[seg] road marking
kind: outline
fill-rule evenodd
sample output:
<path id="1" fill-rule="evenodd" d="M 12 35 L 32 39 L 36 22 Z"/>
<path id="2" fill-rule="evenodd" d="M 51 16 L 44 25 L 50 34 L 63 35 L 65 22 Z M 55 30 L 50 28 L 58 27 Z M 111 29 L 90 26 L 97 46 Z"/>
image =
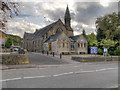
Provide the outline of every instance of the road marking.
<path id="1" fill-rule="evenodd" d="M 39 78 L 48 77 L 50 76 L 34 76 L 32 77 L 23 77 L 24 79 L 33 78 Z"/>
<path id="2" fill-rule="evenodd" d="M 105 68 L 103 69 L 96 70 L 96 73 L 98 71 L 102 71 L 107 70 Z"/>
<path id="3" fill-rule="evenodd" d="M 79 66 L 73 66 L 76 67 L 81 67 Z"/>
<path id="4" fill-rule="evenodd" d="M 67 72 L 69 73 L 65 73 L 57 74 L 53 75 L 54 77 L 64 75 L 73 74 L 75 72 Z"/>
<path id="5" fill-rule="evenodd" d="M 74 72 L 77 74 L 80 73 L 91 72 L 96 72 L 94 71 L 78 71 Z"/>
<path id="6" fill-rule="evenodd" d="M 109 69 L 119 69 L 117 68 L 106 68 Z"/>
<path id="7" fill-rule="evenodd" d="M 1 81 L 9 81 L 22 79 L 23 78 L 19 77 L 17 78 L 8 79 L 0 80 Z"/>

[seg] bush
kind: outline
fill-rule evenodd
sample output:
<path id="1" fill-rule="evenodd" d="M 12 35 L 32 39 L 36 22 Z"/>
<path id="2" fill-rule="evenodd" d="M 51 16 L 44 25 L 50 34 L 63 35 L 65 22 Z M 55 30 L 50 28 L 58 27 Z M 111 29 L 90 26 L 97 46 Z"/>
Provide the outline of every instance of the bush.
<path id="1" fill-rule="evenodd" d="M 107 52 L 111 55 L 114 55 L 114 51 L 109 51 Z"/>
<path id="2" fill-rule="evenodd" d="M 98 54 L 102 54 L 101 55 L 103 54 L 103 49 L 98 48 Z"/>

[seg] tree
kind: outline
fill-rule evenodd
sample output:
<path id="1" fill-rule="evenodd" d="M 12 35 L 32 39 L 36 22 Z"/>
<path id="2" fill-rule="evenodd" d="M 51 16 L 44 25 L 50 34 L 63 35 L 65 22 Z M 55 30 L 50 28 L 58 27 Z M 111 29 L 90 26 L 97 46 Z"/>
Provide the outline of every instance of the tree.
<path id="1" fill-rule="evenodd" d="M 7 28 L 6 29 L 6 24 L 9 18 L 10 18 L 14 17 L 12 16 L 13 14 L 17 16 L 19 14 L 19 10 L 18 7 L 19 9 L 19 4 L 15 2 L 6 1 L 2 0 L 0 0 L 0 16 L 2 16 L 2 18 L 0 18 L 0 27 L 2 30 L 6 30 Z"/>
<path id="2" fill-rule="evenodd" d="M 86 37 L 86 33 L 84 29 L 83 28 L 82 34 L 85 38 Z"/>
<path id="3" fill-rule="evenodd" d="M 103 32 L 104 31 L 99 28 L 97 31 L 97 41 L 100 42 L 102 38 L 103 40 L 105 36 L 104 36 Z"/>
<path id="4" fill-rule="evenodd" d="M 104 15 L 106 16 L 97 18 L 96 22 L 97 32 L 97 36 L 99 36 L 99 38 L 97 37 L 98 40 L 100 41 L 100 40 L 105 38 L 108 39 L 115 40 L 119 40 L 118 37 L 115 36 L 119 36 L 118 33 L 115 32 L 118 32 L 118 28 L 120 15 L 119 16 L 120 13 L 119 11 L 119 14 L 116 14 L 114 11 L 112 14 Z"/>
<path id="5" fill-rule="evenodd" d="M 5 43 L 5 47 L 8 48 L 10 48 L 13 42 L 12 38 L 10 36 Z"/>
<path id="6" fill-rule="evenodd" d="M 115 47 L 115 46 L 118 42 L 119 41 L 115 41 L 108 39 L 102 39 L 100 43 L 100 45 L 104 48 L 108 48 L 109 49 L 111 47 Z"/>
<path id="7" fill-rule="evenodd" d="M 97 38 L 96 40 L 96 35 L 94 33 L 90 33 L 92 34 L 86 35 L 86 36 L 88 43 L 88 51 L 90 54 L 90 47 L 95 47 L 93 46 L 97 47 L 98 45 Z"/>

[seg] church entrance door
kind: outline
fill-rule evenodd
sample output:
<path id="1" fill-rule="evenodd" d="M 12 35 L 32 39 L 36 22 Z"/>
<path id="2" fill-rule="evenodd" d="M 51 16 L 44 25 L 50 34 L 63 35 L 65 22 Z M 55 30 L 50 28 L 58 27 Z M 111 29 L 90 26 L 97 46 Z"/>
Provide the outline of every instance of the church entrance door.
<path id="1" fill-rule="evenodd" d="M 51 43 L 49 43 L 48 46 L 48 51 L 51 51 Z"/>

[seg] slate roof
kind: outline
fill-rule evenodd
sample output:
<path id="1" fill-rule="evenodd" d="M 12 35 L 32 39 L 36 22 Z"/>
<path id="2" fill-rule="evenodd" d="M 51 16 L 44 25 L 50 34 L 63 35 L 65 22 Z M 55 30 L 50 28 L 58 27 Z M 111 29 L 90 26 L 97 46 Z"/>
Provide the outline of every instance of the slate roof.
<path id="1" fill-rule="evenodd" d="M 72 36 L 68 37 L 72 40 L 70 41 L 74 41 L 78 40 L 81 35 L 76 35 L 78 36 Z"/>
<path id="2" fill-rule="evenodd" d="M 45 42 L 46 43 L 50 43 L 56 41 L 58 37 L 63 33 L 61 32 L 59 32 L 55 34 L 50 36 Z"/>
<path id="3" fill-rule="evenodd" d="M 35 34 L 34 38 L 41 37 L 53 27 L 57 22 L 55 22 L 41 29 L 37 30 L 34 34 Z"/>
<path id="4" fill-rule="evenodd" d="M 25 37 L 30 40 L 32 39 L 34 34 L 32 33 L 26 33 L 25 31 Z"/>
<path id="5" fill-rule="evenodd" d="M 26 39 L 32 40 L 38 37 L 41 37 L 53 27 L 58 21 L 55 22 L 41 29 L 37 29 L 35 33 L 25 33 L 25 36 L 28 38 Z"/>

